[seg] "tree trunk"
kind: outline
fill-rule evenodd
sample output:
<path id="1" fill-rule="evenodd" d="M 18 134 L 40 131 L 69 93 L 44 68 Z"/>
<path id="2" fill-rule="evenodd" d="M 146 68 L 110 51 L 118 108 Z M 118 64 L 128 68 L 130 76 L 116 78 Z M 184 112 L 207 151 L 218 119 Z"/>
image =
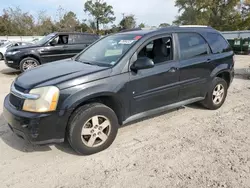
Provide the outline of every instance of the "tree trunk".
<path id="1" fill-rule="evenodd" d="M 99 20 L 97 18 L 96 22 L 97 28 L 97 32 L 95 33 L 99 34 Z"/>

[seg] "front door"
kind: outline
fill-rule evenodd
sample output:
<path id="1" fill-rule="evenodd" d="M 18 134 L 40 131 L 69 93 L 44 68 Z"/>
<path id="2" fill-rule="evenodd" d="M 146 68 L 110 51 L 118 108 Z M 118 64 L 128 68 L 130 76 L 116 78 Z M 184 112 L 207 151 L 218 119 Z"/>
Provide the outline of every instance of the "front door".
<path id="1" fill-rule="evenodd" d="M 129 91 L 131 92 L 130 109 L 131 115 L 133 115 L 146 111 L 168 105 L 173 103 L 178 102 L 179 83 L 179 63 L 174 57 L 173 45 L 173 41 L 171 36 L 166 36 L 154 39 L 146 42 L 145 45 L 140 48 L 137 53 L 137 58 L 145 56 L 153 60 L 155 66 L 149 69 L 139 70 L 136 73 L 132 71 L 130 73 Z"/>
<path id="2" fill-rule="evenodd" d="M 40 52 L 40 54 L 42 62 L 45 63 L 59 60 L 67 58 L 68 39 L 68 35 L 58 35 L 47 44 L 48 45 L 43 47 L 39 50 Z"/>

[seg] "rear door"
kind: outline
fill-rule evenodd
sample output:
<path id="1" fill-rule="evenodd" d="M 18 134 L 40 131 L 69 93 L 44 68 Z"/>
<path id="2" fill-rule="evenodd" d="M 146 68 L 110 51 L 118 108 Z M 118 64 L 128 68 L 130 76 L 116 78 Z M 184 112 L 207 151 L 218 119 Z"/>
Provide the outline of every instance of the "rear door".
<path id="1" fill-rule="evenodd" d="M 177 33 L 178 37 L 179 45 L 180 73 L 180 81 L 181 85 L 179 97 L 180 97 L 180 101 L 198 97 L 203 97 L 206 90 L 207 84 L 209 81 L 211 69 L 211 56 L 210 49 L 205 39 L 198 33 L 191 32 L 189 33 Z"/>

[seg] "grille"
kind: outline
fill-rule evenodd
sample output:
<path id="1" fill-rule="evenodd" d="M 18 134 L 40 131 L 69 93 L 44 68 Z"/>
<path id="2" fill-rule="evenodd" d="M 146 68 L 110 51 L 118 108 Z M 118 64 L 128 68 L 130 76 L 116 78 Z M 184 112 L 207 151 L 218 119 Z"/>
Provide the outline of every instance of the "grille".
<path id="1" fill-rule="evenodd" d="M 11 104 L 18 109 L 22 109 L 21 108 L 23 104 L 23 99 L 20 98 L 15 96 L 16 95 L 11 94 L 10 95 L 9 99 Z"/>

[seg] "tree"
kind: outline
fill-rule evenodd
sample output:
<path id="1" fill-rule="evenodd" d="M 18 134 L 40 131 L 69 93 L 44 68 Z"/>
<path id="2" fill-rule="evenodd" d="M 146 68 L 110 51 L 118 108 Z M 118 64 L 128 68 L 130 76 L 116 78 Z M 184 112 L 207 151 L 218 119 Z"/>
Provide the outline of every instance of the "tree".
<path id="1" fill-rule="evenodd" d="M 130 29 L 135 28 L 136 24 L 136 21 L 134 15 L 129 15 L 127 16 L 126 16 L 121 20 L 120 24 L 119 24 L 122 29 Z"/>
<path id="2" fill-rule="evenodd" d="M 35 34 L 40 35 L 46 35 L 55 31 L 56 31 L 56 27 L 54 22 L 53 22 L 51 17 L 46 14 L 46 11 L 40 11 L 38 14 L 37 23 L 34 30 Z"/>
<path id="3" fill-rule="evenodd" d="M 170 24 L 166 23 L 162 23 L 158 26 L 161 28 L 170 26 Z"/>
<path id="4" fill-rule="evenodd" d="M 67 12 L 63 15 L 63 16 L 61 20 L 60 20 L 58 24 L 59 26 L 60 31 L 75 31 L 76 29 L 79 25 L 80 24 L 78 19 L 77 18 L 75 13 L 71 11 Z"/>
<path id="5" fill-rule="evenodd" d="M 12 32 L 11 27 L 12 27 L 10 18 L 7 12 L 3 12 L 5 13 L 1 16 L 0 17 L 0 35 L 8 35 Z"/>
<path id="6" fill-rule="evenodd" d="M 145 28 L 145 24 L 144 23 L 140 23 L 142 24 L 139 24 L 139 28 Z"/>
<path id="7" fill-rule="evenodd" d="M 31 15 L 27 12 L 22 12 L 22 10 L 18 7 L 14 8 L 16 9 L 11 8 L 5 9 L 3 10 L 5 17 L 5 22 L 7 25 L 9 32 L 10 32 L 14 35 L 31 35 L 33 34 L 33 30 L 35 25 L 33 16 Z"/>
<path id="8" fill-rule="evenodd" d="M 84 5 L 84 11 L 89 13 L 94 19 L 96 23 L 97 34 L 98 32 L 99 34 L 99 25 L 101 24 L 105 24 L 112 23 L 116 19 L 114 16 L 113 7 L 102 0 L 88 0 Z"/>
<path id="9" fill-rule="evenodd" d="M 232 0 L 228 1 L 224 0 L 212 0 L 208 1 L 200 0 L 176 0 L 176 4 L 175 4 L 179 9 L 180 14 L 175 21 L 174 24 L 178 25 L 189 24 L 193 25 L 197 24 L 202 25 L 209 25 L 219 30 L 233 30 L 237 29 L 239 24 L 241 21 L 240 14 L 235 8 L 237 5 L 239 1 L 237 0 Z"/>

